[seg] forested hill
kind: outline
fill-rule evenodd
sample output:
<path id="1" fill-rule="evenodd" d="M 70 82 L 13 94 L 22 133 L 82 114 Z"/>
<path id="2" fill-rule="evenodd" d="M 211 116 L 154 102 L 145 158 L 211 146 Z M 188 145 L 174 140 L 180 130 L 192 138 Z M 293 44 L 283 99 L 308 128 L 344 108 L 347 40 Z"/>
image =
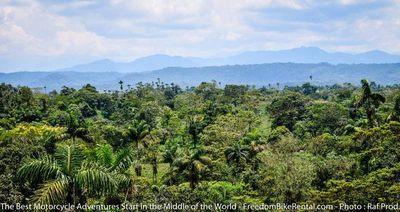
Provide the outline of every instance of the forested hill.
<path id="1" fill-rule="evenodd" d="M 77 88 L 88 83 L 92 84 L 100 89 L 116 89 L 120 80 L 127 84 L 133 85 L 139 82 L 150 82 L 160 80 L 167 83 L 173 82 L 183 86 L 188 86 L 197 85 L 201 82 L 215 80 L 223 84 L 246 84 L 260 86 L 269 85 L 276 86 L 279 82 L 280 86 L 301 84 L 310 80 L 311 75 L 313 83 L 321 85 L 349 82 L 354 84 L 359 82 L 359 79 L 366 78 L 379 84 L 400 84 L 400 63 L 388 64 L 342 64 L 334 65 L 326 63 L 312 64 L 282 63 L 271 63 L 269 64 L 216 66 L 189 68 L 171 67 L 153 71 L 138 73 L 130 73 L 126 74 L 114 72 L 103 72 L 99 73 L 93 72 L 30 72 L 0 73 L 0 82 L 9 83 L 15 85 L 24 85 L 32 87 L 42 87 L 46 86 L 49 89 L 58 89 L 63 85 Z"/>

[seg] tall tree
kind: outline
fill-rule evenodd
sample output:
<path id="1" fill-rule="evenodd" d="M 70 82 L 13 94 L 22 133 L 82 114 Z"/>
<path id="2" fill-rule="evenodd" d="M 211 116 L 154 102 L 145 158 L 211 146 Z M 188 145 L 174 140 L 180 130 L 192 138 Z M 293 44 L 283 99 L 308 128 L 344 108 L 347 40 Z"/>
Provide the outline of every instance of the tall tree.
<path id="1" fill-rule="evenodd" d="M 123 91 L 123 81 L 121 80 L 117 83 L 119 83 L 121 92 Z"/>
<path id="2" fill-rule="evenodd" d="M 362 87 L 362 91 L 361 98 L 355 103 L 353 111 L 355 112 L 359 109 L 357 108 L 363 107 L 365 110 L 370 127 L 371 127 L 375 126 L 376 122 L 376 110 L 381 104 L 385 102 L 385 97 L 378 93 L 373 93 L 370 86 L 369 82 L 365 79 L 362 79 L 364 80 L 361 80 Z"/>
<path id="3" fill-rule="evenodd" d="M 143 154 L 143 149 L 146 148 L 147 143 L 141 141 L 149 134 L 149 127 L 146 123 L 146 122 L 141 120 L 141 121 L 134 119 L 133 124 L 128 127 L 128 131 L 127 136 L 129 140 L 134 142 L 136 147 L 136 158 L 135 171 L 137 176 L 141 176 L 142 170 L 141 161 Z M 142 144 L 142 147 L 139 145 Z"/>
<path id="4" fill-rule="evenodd" d="M 146 122 L 141 120 L 141 121 L 135 119 L 132 124 L 128 127 L 128 131 L 127 135 L 129 140 L 134 142 L 136 146 L 137 150 L 138 149 L 140 144 L 140 140 L 141 140 L 149 134 L 149 127 L 146 123 Z"/>
<path id="5" fill-rule="evenodd" d="M 292 132 L 297 121 L 301 121 L 304 117 L 306 111 L 306 107 L 309 103 L 309 99 L 303 95 L 299 93 L 295 92 L 285 92 L 285 93 L 274 98 L 267 108 L 270 114 L 273 119 L 272 124 L 273 122 L 274 127 L 279 126 L 284 126 Z"/>
<path id="6" fill-rule="evenodd" d="M 95 150 L 94 162 L 96 162 L 102 166 L 107 168 L 112 173 L 117 185 L 118 191 L 125 191 L 125 200 L 126 202 L 128 194 L 133 191 L 132 190 L 133 181 L 132 181 L 130 168 L 134 160 L 134 155 L 130 147 L 126 147 L 121 149 L 117 151 L 113 151 L 112 145 L 104 144 L 98 146 Z"/>
<path id="7" fill-rule="evenodd" d="M 200 178 L 201 174 L 205 171 L 207 167 L 211 165 L 211 160 L 209 157 L 205 156 L 203 151 L 200 149 L 195 149 L 191 151 L 190 151 L 183 156 L 175 160 L 172 165 L 176 168 L 175 171 L 176 173 L 180 173 L 185 175 L 186 180 L 190 183 L 190 187 L 193 189 L 197 186 L 200 180 Z"/>
<path id="8" fill-rule="evenodd" d="M 146 154 L 148 162 L 151 164 L 152 167 L 153 181 L 155 185 L 157 183 L 158 165 L 158 152 L 160 140 L 155 134 L 157 133 L 154 130 L 153 132 L 144 138 L 143 143 L 145 144 L 144 146 L 146 149 Z"/>

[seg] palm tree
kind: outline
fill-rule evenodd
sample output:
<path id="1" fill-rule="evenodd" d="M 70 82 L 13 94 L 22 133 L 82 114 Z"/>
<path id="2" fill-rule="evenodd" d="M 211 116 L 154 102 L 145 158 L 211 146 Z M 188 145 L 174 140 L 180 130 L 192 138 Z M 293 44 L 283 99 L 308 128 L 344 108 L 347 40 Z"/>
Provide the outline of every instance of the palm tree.
<path id="1" fill-rule="evenodd" d="M 108 144 L 104 144 L 97 147 L 95 151 L 95 155 L 94 160 L 95 161 L 102 166 L 107 168 L 113 175 L 117 183 L 118 190 L 125 190 L 125 202 L 128 195 L 132 190 L 133 180 L 132 182 L 131 173 L 129 169 L 134 160 L 134 155 L 130 148 L 123 148 L 116 152 L 113 151 L 112 146 Z"/>
<path id="2" fill-rule="evenodd" d="M 165 147 L 162 157 L 163 155 L 163 160 L 165 163 L 169 163 L 170 169 L 172 166 L 172 164 L 177 157 L 178 151 L 178 145 L 175 143 L 171 142 L 168 142 L 164 145 L 164 149 Z"/>
<path id="3" fill-rule="evenodd" d="M 249 145 L 249 160 L 252 165 L 252 167 L 253 171 L 257 171 L 259 167 L 261 161 L 260 160 L 257 156 L 257 154 L 265 150 L 266 149 L 266 145 L 262 143 L 258 143 L 257 141 L 253 140 L 251 141 L 250 141 L 248 145 Z"/>
<path id="4" fill-rule="evenodd" d="M 236 142 L 233 146 L 228 147 L 225 151 L 226 161 L 227 159 L 228 164 L 230 164 L 234 163 L 237 169 L 240 170 L 241 165 L 241 161 L 247 161 L 249 160 L 250 150 L 251 150 L 248 146 L 242 145 L 241 146 L 240 142 Z"/>
<path id="5" fill-rule="evenodd" d="M 129 168 L 132 163 L 134 156 L 131 151 L 130 148 L 123 148 L 116 152 L 114 152 L 112 146 L 108 144 L 104 144 L 98 146 L 95 151 L 95 162 L 96 162 L 112 171 L 123 171 Z"/>
<path id="6" fill-rule="evenodd" d="M 137 176 L 141 176 L 142 171 L 142 167 L 140 163 L 142 156 L 140 148 L 140 143 L 149 133 L 149 126 L 145 123 L 147 122 L 143 121 L 134 120 L 132 125 L 128 128 L 128 136 L 127 134 L 128 139 L 134 142 L 135 142 L 136 149 L 137 153 L 137 162 L 135 166 L 135 171 Z M 145 145 L 146 147 L 146 143 L 142 143 L 144 147 Z"/>
<path id="7" fill-rule="evenodd" d="M 119 83 L 121 92 L 123 91 L 123 81 L 121 80 L 117 83 Z"/>
<path id="8" fill-rule="evenodd" d="M 211 159 L 205 156 L 203 151 L 199 149 L 196 149 L 189 152 L 182 157 L 175 160 L 172 165 L 175 167 L 174 173 L 183 174 L 188 182 L 190 183 L 190 187 L 193 189 L 196 187 L 200 180 L 200 176 L 207 168 L 207 167 L 211 165 Z"/>
<path id="9" fill-rule="evenodd" d="M 153 183 L 156 183 L 157 181 L 158 167 L 158 160 L 157 156 L 158 156 L 159 143 L 160 141 L 158 137 L 152 134 L 148 134 L 143 140 L 143 145 L 145 149 L 146 147 L 146 157 L 147 161 L 151 164 L 152 168 L 153 179 Z"/>
<path id="10" fill-rule="evenodd" d="M 150 163 L 152 167 L 153 183 L 155 184 L 157 183 L 158 167 L 158 162 L 157 155 L 156 151 L 151 151 L 149 154 Z"/>
<path id="11" fill-rule="evenodd" d="M 86 196 L 94 195 L 101 196 L 111 194 L 117 189 L 117 183 L 112 173 L 105 167 L 95 162 L 85 161 L 80 152 L 74 144 L 65 144 L 58 147 L 54 157 L 48 156 L 31 160 L 23 164 L 17 173 L 17 179 L 24 182 L 27 181 L 35 186 L 40 184 L 40 188 L 36 190 L 33 199 L 34 203 L 45 204 L 76 203 L 84 201 Z"/>
<path id="12" fill-rule="evenodd" d="M 385 97 L 378 93 L 372 93 L 369 82 L 365 79 L 363 79 L 362 81 L 361 79 L 362 89 L 362 95 L 359 101 L 356 103 L 353 111 L 355 112 L 357 111 L 359 107 L 363 107 L 365 109 L 369 125 L 372 127 L 375 125 L 375 118 L 376 110 L 380 105 L 380 104 L 385 102 Z"/>
<path id="13" fill-rule="evenodd" d="M 192 143 L 195 148 L 198 145 L 199 141 L 199 136 L 204 127 L 203 117 L 198 115 L 192 115 L 194 116 L 190 116 L 188 122 L 188 132 L 191 136 L 192 138 Z"/>
<path id="14" fill-rule="evenodd" d="M 149 128 L 148 124 L 144 121 L 134 120 L 132 125 L 128 127 L 128 136 L 127 134 L 128 139 L 135 142 L 137 150 L 139 148 L 140 140 L 141 140 L 149 134 Z"/>

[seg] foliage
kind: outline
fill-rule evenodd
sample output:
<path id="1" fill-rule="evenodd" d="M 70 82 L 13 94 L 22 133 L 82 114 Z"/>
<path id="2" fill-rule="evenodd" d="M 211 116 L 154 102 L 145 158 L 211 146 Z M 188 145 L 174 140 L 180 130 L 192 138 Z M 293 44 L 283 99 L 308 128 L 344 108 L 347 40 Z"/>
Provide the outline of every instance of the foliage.
<path id="1" fill-rule="evenodd" d="M 271 103 L 268 107 L 268 111 L 273 119 L 273 126 L 284 126 L 292 131 L 296 122 L 303 120 L 306 111 L 306 107 L 308 102 L 307 98 L 302 95 L 302 94 L 294 92 L 287 92 L 282 95 L 280 95 L 274 98 Z"/>
<path id="2" fill-rule="evenodd" d="M 176 84 L 158 81 L 151 83 L 138 83 L 135 87 L 125 80 L 115 86 L 119 89 L 98 91 L 93 85 L 87 84 L 79 89 L 68 87 L 45 94 L 34 92 L 29 87 L 15 87 L 2 83 L 0 89 L 0 202 L 96 204 L 149 203 L 183 203 L 187 204 L 206 203 L 238 204 L 285 203 L 336 204 L 397 203 L 399 190 L 400 136 L 400 90 L 398 85 L 382 86 L 362 80 L 360 87 L 347 83 L 342 85 L 322 86 L 306 83 L 301 86 L 281 86 L 270 85 L 259 88 L 245 85 L 222 85 L 215 81 L 202 83 L 198 86 L 183 89 Z"/>

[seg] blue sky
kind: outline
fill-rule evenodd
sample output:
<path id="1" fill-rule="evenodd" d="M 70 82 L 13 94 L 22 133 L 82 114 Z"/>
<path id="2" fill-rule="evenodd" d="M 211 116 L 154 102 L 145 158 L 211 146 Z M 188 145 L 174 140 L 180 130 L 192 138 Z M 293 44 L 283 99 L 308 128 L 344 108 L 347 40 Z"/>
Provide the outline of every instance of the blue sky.
<path id="1" fill-rule="evenodd" d="M 56 0 L 0 0 L 0 71 L 47 70 L 88 62 L 99 59 L 107 58 L 117 61 L 129 61 L 142 56 L 159 53 L 174 55 L 207 57 L 226 56 L 249 50 L 276 50 L 293 48 L 303 46 L 316 46 L 331 52 L 338 51 L 355 53 L 378 49 L 392 53 L 400 54 L 400 0 L 234 0 L 175 0 L 145 0 L 141 1 L 129 0 L 84 0 L 80 1 Z"/>

